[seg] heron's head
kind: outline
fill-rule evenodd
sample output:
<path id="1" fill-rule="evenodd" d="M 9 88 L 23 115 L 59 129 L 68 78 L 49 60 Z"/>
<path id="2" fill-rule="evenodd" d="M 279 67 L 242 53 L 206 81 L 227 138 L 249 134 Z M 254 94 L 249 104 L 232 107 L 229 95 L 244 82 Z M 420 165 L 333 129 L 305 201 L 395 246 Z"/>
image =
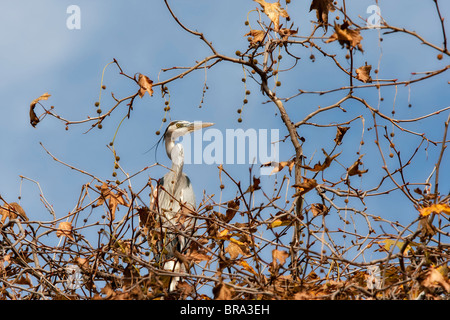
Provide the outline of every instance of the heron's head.
<path id="1" fill-rule="evenodd" d="M 191 122 L 182 120 L 180 121 L 172 121 L 168 126 L 164 134 L 165 139 L 174 141 L 175 140 L 180 137 L 197 130 L 200 129 L 208 127 L 213 125 L 213 123 L 203 122 Z"/>

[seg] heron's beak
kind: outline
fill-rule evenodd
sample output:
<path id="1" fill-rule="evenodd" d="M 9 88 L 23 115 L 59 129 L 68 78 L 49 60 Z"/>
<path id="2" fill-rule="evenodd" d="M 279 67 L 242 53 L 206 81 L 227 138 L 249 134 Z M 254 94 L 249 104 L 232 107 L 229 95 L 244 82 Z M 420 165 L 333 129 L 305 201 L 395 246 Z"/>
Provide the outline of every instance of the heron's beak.
<path id="1" fill-rule="evenodd" d="M 214 123 L 204 122 L 193 122 L 195 123 L 191 123 L 188 128 L 189 132 L 195 131 L 201 129 L 214 125 Z"/>

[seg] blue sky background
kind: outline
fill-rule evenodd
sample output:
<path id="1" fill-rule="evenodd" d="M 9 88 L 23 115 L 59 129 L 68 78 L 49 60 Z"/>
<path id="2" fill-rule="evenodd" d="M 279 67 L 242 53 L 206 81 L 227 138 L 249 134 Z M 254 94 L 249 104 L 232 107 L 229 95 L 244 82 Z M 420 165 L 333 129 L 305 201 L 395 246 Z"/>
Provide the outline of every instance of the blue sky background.
<path id="1" fill-rule="evenodd" d="M 96 115 L 94 104 L 98 99 L 103 67 L 115 57 L 127 74 L 143 73 L 156 82 L 161 68 L 190 66 L 211 53 L 202 42 L 178 27 L 161 1 L 21 1 L 3 1 L 0 5 L 0 36 L 2 40 L 0 55 L 0 148 L 0 193 L 8 202 L 16 201 L 20 193 L 20 174 L 39 182 L 46 198 L 54 207 L 57 217 L 64 216 L 76 206 L 81 187 L 91 179 L 53 161 L 40 146 L 39 141 L 59 159 L 104 179 L 112 179 L 113 156 L 106 146 L 112 139 L 120 121 L 126 113 L 125 104 L 104 121 L 102 130 L 95 129 L 85 134 L 90 125 L 71 126 L 66 132 L 64 124 L 51 117 L 46 118 L 34 128 L 29 124 L 29 106 L 31 101 L 47 91 L 53 96 L 43 104 L 55 106 L 55 112 L 70 120 L 79 120 Z M 237 109 L 241 107 L 245 89 L 241 81 L 243 74 L 241 66 L 221 62 L 207 73 L 207 90 L 202 109 L 198 108 L 202 95 L 204 72 L 198 71 L 169 85 L 171 96 L 171 119 L 199 120 L 216 123 L 215 127 L 224 132 L 228 128 L 280 128 L 280 137 L 287 134 L 275 108 L 260 92 L 257 84 L 249 80 L 246 87 L 252 92 L 242 114 L 243 122 L 238 124 Z M 248 45 L 245 35 L 249 29 L 244 23 L 248 12 L 260 5 L 250 0 L 217 1 L 205 0 L 171 2 L 174 11 L 188 27 L 203 32 L 219 52 L 232 56 L 236 50 L 245 51 Z M 359 67 L 366 62 L 375 68 L 380 63 L 380 78 L 406 80 L 415 78 L 410 73 L 436 70 L 449 64 L 449 58 L 436 60 L 437 51 L 420 44 L 419 40 L 404 34 L 385 35 L 380 48 L 378 30 L 362 32 L 364 52 L 355 54 L 355 66 Z M 155 162 L 154 152 L 144 153 L 158 141 L 155 131 L 160 129 L 164 103 L 156 87 L 154 98 L 136 99 L 131 117 L 123 123 L 118 133 L 115 146 L 124 169 L 131 174 Z M 396 117 L 403 119 L 424 115 L 450 105 L 448 72 L 410 87 L 384 88 L 380 91 L 385 101 L 379 102 L 379 92 L 374 89 L 359 90 L 355 93 L 390 116 L 395 101 Z M 302 58 L 294 70 L 279 75 L 282 85 L 276 92 L 281 97 L 293 96 L 300 89 L 314 91 L 346 86 L 348 81 L 329 60 L 316 51 L 296 45 L 291 51 Z M 443 40 L 433 1 L 411 0 L 379 1 L 382 15 L 390 24 L 414 30 L 436 46 L 442 46 Z M 371 115 L 359 104 L 350 101 L 343 106 L 348 112 L 344 114 L 335 111 L 313 118 L 315 122 L 347 121 L 363 113 L 365 120 L 364 162 L 370 173 L 355 183 L 364 186 L 376 185 L 381 171 L 380 158 L 374 147 Z M 411 221 L 416 213 L 397 191 L 382 200 L 368 199 L 369 212 L 394 220 Z M 340 100 L 347 92 L 340 92 L 328 95 L 302 95 L 285 104 L 293 121 L 299 121 L 319 106 L 325 106 Z M 192 179 L 199 199 L 204 189 L 210 194 L 220 192 L 217 165 L 192 165 L 184 169 Z M 108 87 L 102 93 L 102 109 L 106 111 L 113 101 L 110 97 L 111 90 L 119 98 L 133 94 L 138 89 L 132 82 L 118 75 L 117 67 L 111 65 L 105 72 L 104 84 Z M 331 149 L 336 128 L 319 130 L 305 126 L 299 133 L 306 138 L 305 155 L 311 157 L 316 152 L 315 162 L 322 159 L 321 148 Z M 31 220 L 50 220 L 50 216 L 40 202 L 38 188 L 25 180 L 21 192 L 21 204 Z M 300 35 L 308 35 L 316 12 L 309 12 L 310 1 L 293 0 L 287 9 Z M 406 170 L 414 182 L 423 182 L 429 175 L 437 159 L 438 149 L 432 146 L 425 152 L 424 145 L 417 157 L 417 165 Z M 361 121 L 356 121 L 341 148 L 343 153 L 339 160 L 347 168 L 356 160 L 362 131 Z M 438 141 L 442 139 L 447 112 L 416 124 L 404 125 L 409 129 L 427 133 L 428 138 Z M 66 26 L 67 6 L 77 4 L 81 10 L 81 30 L 69 30 Z M 397 132 L 395 142 L 404 155 L 411 154 L 421 141 Z M 369 17 L 365 9 L 375 1 L 348 1 L 349 16 Z M 440 191 L 446 193 L 450 188 L 449 157 L 445 155 L 442 162 Z M 157 179 L 165 173 L 161 167 L 145 173 L 132 182 L 135 191 L 144 186 L 149 175 Z M 317 39 L 318 44 L 330 53 L 335 53 L 346 68 L 345 52 L 336 41 L 328 45 Z M 248 183 L 248 165 L 232 165 L 225 168 L 244 182 Z M 281 146 L 280 160 L 291 158 L 294 149 L 287 143 Z M 442 16 L 450 17 L 450 2 L 440 1 Z M 263 178 L 263 184 L 269 191 L 276 177 Z M 168 165 L 165 153 L 160 147 L 157 160 Z M 175 75 L 177 70 L 160 74 L 161 81 Z M 252 27 L 257 27 L 255 12 L 250 15 Z M 287 69 L 292 65 L 286 55 L 283 61 Z M 309 58 L 312 52 L 317 60 L 313 64 Z M 43 110 L 36 106 L 39 115 Z"/>

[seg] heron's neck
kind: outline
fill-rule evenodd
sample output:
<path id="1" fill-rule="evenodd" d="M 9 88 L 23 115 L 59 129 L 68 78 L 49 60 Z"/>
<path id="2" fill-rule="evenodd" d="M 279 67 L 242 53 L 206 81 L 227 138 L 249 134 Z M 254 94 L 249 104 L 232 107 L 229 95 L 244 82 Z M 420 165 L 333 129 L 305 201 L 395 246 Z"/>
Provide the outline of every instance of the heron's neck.
<path id="1" fill-rule="evenodd" d="M 172 155 L 171 154 L 173 149 L 175 145 L 175 144 L 171 137 L 166 136 L 165 139 L 166 152 L 169 159 L 172 159 Z"/>
<path id="2" fill-rule="evenodd" d="M 174 144 L 176 143 L 171 139 L 166 139 L 166 149 L 168 157 L 172 160 L 172 170 L 173 170 L 178 173 L 181 173 L 183 168 L 184 162 L 184 149 L 181 143 Z"/>

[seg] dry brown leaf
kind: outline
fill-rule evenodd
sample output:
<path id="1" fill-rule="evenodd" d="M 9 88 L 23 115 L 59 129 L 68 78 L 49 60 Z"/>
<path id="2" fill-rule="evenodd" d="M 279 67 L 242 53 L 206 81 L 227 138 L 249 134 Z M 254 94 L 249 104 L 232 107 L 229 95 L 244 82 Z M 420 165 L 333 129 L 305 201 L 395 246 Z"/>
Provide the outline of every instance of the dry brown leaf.
<path id="1" fill-rule="evenodd" d="M 257 275 L 257 274 L 253 268 L 244 260 L 239 260 L 241 261 L 238 261 L 239 266 L 240 265 L 246 270 L 256 275 Z"/>
<path id="2" fill-rule="evenodd" d="M 274 167 L 271 173 L 270 174 L 278 173 L 280 171 L 285 167 L 287 166 L 289 168 L 289 172 L 291 175 L 291 172 L 295 164 L 295 157 L 294 159 L 287 161 L 283 161 L 278 163 L 274 162 L 269 162 L 262 164 L 261 163 L 261 167 L 273 166 Z"/>
<path id="3" fill-rule="evenodd" d="M 277 33 L 279 30 L 280 25 L 279 22 L 280 16 L 287 18 L 289 18 L 289 16 L 286 10 L 280 7 L 280 3 L 278 2 L 273 3 L 269 3 L 263 0 L 253 0 L 258 3 L 262 6 L 264 12 L 274 24 L 274 29 Z"/>
<path id="4" fill-rule="evenodd" d="M 317 19 L 320 25 L 324 27 L 325 31 L 327 31 L 328 25 L 328 17 L 329 11 L 334 11 L 335 9 L 334 5 L 333 4 L 333 0 L 313 0 L 310 7 L 310 11 L 315 10 L 316 10 Z"/>
<path id="5" fill-rule="evenodd" d="M 312 212 L 314 216 L 322 215 L 326 215 L 327 214 L 329 210 L 324 204 L 320 203 L 315 203 L 311 205 L 311 212 Z"/>
<path id="6" fill-rule="evenodd" d="M 65 236 L 69 238 L 73 241 L 75 241 L 75 240 L 72 234 L 73 229 L 72 224 L 71 222 L 60 222 L 58 228 L 56 232 L 56 234 L 58 237 Z"/>
<path id="7" fill-rule="evenodd" d="M 433 205 L 426 207 L 419 208 L 420 216 L 425 217 L 431 214 L 432 213 L 440 214 L 443 213 L 449 215 L 450 215 L 450 206 L 447 204 L 442 203 L 440 204 L 431 204 Z"/>
<path id="8" fill-rule="evenodd" d="M 145 92 L 149 92 L 147 93 L 151 96 L 153 95 L 153 91 L 152 87 L 153 85 L 153 81 L 145 75 L 139 74 L 138 81 L 139 86 L 140 84 L 139 95 L 142 98 L 145 94 Z"/>
<path id="9" fill-rule="evenodd" d="M 4 224 L 6 218 L 12 219 L 16 219 L 17 217 L 18 216 L 22 218 L 23 220 L 28 221 L 28 218 L 23 209 L 18 203 L 14 202 L 10 203 L 5 203 L 2 208 L 1 206 L 0 209 L 0 215 L 2 215 L 2 217 L 0 221 L 1 224 Z"/>
<path id="10" fill-rule="evenodd" d="M 372 81 L 372 77 L 371 79 L 370 72 L 372 67 L 371 65 L 367 65 L 367 61 L 366 64 L 363 66 L 357 69 L 356 70 L 356 78 L 361 81 L 365 83 L 371 83 Z"/>
<path id="11" fill-rule="evenodd" d="M 445 269 L 443 268 L 437 268 L 431 267 L 425 279 L 422 283 L 422 287 L 423 286 L 428 289 L 433 289 L 437 286 L 441 286 L 448 292 L 446 293 L 450 293 L 450 282 L 446 275 L 445 275 L 439 271 Z"/>
<path id="12" fill-rule="evenodd" d="M 48 100 L 48 99 L 51 95 L 47 93 L 45 93 L 38 98 L 33 100 L 30 105 L 30 123 L 34 128 L 40 120 L 39 119 L 35 113 L 34 110 L 35 106 L 39 101 L 44 100 Z"/>
<path id="13" fill-rule="evenodd" d="M 16 278 L 16 281 L 15 279 L 14 283 L 22 285 L 27 285 L 31 287 L 32 285 L 32 283 L 28 273 L 26 273 L 24 277 L 23 274 L 20 278 Z"/>
<path id="14" fill-rule="evenodd" d="M 326 153 L 324 149 L 322 149 L 323 152 L 326 156 L 326 158 L 323 164 L 320 164 L 320 162 L 316 164 L 312 168 L 308 166 L 302 166 L 302 168 L 315 172 L 322 171 L 330 166 L 331 162 L 338 156 L 341 154 L 339 153 L 331 157 Z"/>
<path id="15" fill-rule="evenodd" d="M 334 27 L 335 33 L 327 40 L 324 42 L 329 43 L 338 40 L 343 47 L 344 45 L 348 48 L 356 48 L 363 52 L 361 42 L 363 38 L 360 34 L 359 30 L 349 29 L 349 24 L 346 20 L 341 26 L 335 23 Z"/>
<path id="16" fill-rule="evenodd" d="M 272 252 L 273 264 L 275 264 L 275 266 L 278 262 L 281 266 L 282 265 L 287 261 L 285 260 L 289 257 L 289 253 L 286 251 L 285 251 L 274 249 Z"/>
<path id="17" fill-rule="evenodd" d="M 225 250 L 225 252 L 229 253 L 231 259 L 235 259 L 240 255 L 244 255 L 244 253 L 242 249 L 241 250 L 241 246 L 231 241 Z"/>
<path id="18" fill-rule="evenodd" d="M 279 33 L 282 38 L 283 41 L 287 41 L 289 37 L 298 33 L 298 30 L 294 30 L 285 28 L 283 28 L 279 30 Z"/>
<path id="19" fill-rule="evenodd" d="M 304 182 L 298 185 L 294 185 L 292 186 L 298 189 L 297 193 L 292 196 L 294 197 L 299 196 L 304 194 L 315 188 L 318 185 L 315 179 L 311 179 L 304 177 Z"/>
<path id="20" fill-rule="evenodd" d="M 116 188 L 117 190 L 115 194 L 104 181 L 102 185 L 95 185 L 96 188 L 99 189 L 101 194 L 96 203 L 95 206 L 101 206 L 106 200 L 109 210 L 109 217 L 112 222 L 115 218 L 115 212 L 119 204 L 125 206 L 129 206 L 128 202 L 124 199 L 125 195 L 125 192 L 121 190 Z"/>
<path id="21" fill-rule="evenodd" d="M 232 220 L 239 209 L 239 201 L 236 201 L 230 200 L 227 205 L 228 207 L 227 211 L 226 209 L 226 214 L 224 218 L 223 217 L 224 222 L 228 223 Z"/>
<path id="22" fill-rule="evenodd" d="M 261 30 L 250 30 L 250 32 L 246 34 L 245 35 L 245 36 L 249 36 L 250 47 L 257 47 L 258 45 L 263 43 L 263 40 L 265 36 L 265 32 Z M 251 37 L 253 38 L 250 38 Z"/>
<path id="23" fill-rule="evenodd" d="M 364 170 L 359 170 L 359 165 L 361 165 L 362 164 L 361 159 L 364 155 L 360 155 L 360 156 L 351 167 L 347 169 L 348 175 L 351 176 L 358 175 L 360 176 L 365 173 L 368 172 L 368 169 Z"/>
<path id="24" fill-rule="evenodd" d="M 338 126 L 336 136 L 334 140 L 336 144 L 336 145 L 340 145 L 345 134 L 350 127 L 344 127 Z"/>
<path id="25" fill-rule="evenodd" d="M 277 217 L 278 217 L 268 225 L 269 228 L 273 228 L 277 227 L 290 225 L 292 222 L 291 216 L 287 214 L 285 214 L 281 211 L 280 211 L 274 216 Z"/>
<path id="26" fill-rule="evenodd" d="M 74 261 L 82 270 L 89 270 L 89 263 L 87 259 L 86 258 L 76 257 Z"/>
<path id="27" fill-rule="evenodd" d="M 114 221 L 115 219 L 115 212 L 119 204 L 121 205 L 128 206 L 128 204 L 124 198 L 123 199 L 123 194 L 120 192 L 116 192 L 118 193 L 111 193 L 111 195 L 109 198 L 108 209 L 109 207 L 110 213 L 110 217 L 111 221 Z"/>
<path id="28" fill-rule="evenodd" d="M 213 288 L 214 299 L 217 300 L 231 300 L 234 294 L 234 289 L 231 287 L 223 283 L 222 279 L 217 286 Z"/>
<path id="29" fill-rule="evenodd" d="M 199 251 L 197 250 L 192 250 L 186 255 L 187 259 L 193 261 L 197 263 L 203 261 L 209 261 L 211 258 L 211 256 L 207 255 L 206 252 Z"/>

